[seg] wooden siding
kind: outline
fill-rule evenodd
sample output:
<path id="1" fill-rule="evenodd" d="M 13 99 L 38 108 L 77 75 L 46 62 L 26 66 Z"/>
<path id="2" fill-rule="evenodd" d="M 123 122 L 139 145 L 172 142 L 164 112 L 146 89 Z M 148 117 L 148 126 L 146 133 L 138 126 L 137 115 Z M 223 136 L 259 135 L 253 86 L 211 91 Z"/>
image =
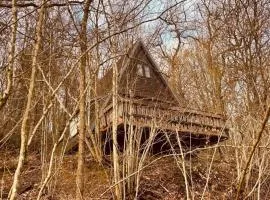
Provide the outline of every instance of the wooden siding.
<path id="1" fill-rule="evenodd" d="M 175 105 L 177 105 L 177 101 L 171 92 L 168 86 L 162 82 L 160 72 L 158 72 L 146 56 L 144 51 L 140 48 L 137 53 L 136 57 L 131 59 L 130 66 L 126 70 L 123 75 L 120 81 L 120 94 L 125 95 L 123 96 L 128 96 L 132 94 L 133 98 L 138 99 L 152 99 L 161 100 L 165 101 L 170 102 Z M 149 67 L 150 76 L 149 78 L 145 76 L 141 76 L 137 74 L 137 64 L 141 64 Z"/>
<path id="2" fill-rule="evenodd" d="M 142 45 L 137 45 L 134 51 L 129 50 L 130 55 L 126 55 L 121 58 L 117 63 L 119 74 L 119 89 L 118 93 L 123 97 L 131 96 L 134 98 L 143 100 L 144 99 L 154 99 L 158 101 L 160 100 L 168 102 L 172 105 L 177 105 L 178 103 L 176 99 L 171 91 L 169 87 L 162 77 L 160 73 L 149 57 L 148 53 L 146 52 Z M 103 96 L 107 95 L 111 93 L 112 87 L 112 69 L 110 69 L 105 75 L 98 83 L 98 96 Z M 143 76 L 137 75 L 137 65 L 138 63 L 149 66 L 150 77 Z"/>

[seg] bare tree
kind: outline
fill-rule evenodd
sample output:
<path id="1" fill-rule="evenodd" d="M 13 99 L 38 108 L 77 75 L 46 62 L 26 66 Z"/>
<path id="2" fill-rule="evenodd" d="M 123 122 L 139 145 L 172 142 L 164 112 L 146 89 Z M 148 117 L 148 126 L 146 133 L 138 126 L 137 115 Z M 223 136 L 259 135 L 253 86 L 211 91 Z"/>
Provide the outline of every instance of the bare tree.
<path id="1" fill-rule="evenodd" d="M 6 88 L 3 93 L 4 94 L 0 94 L 0 110 L 3 108 L 6 103 L 12 89 L 13 83 L 13 68 L 15 57 L 16 38 L 17 32 L 17 8 L 16 4 L 17 2 L 18 1 L 14 0 L 12 2 L 12 32 L 11 38 L 9 44 L 8 67 L 7 65 L 7 84 Z"/>
<path id="2" fill-rule="evenodd" d="M 27 143 L 28 134 L 27 131 L 27 125 L 29 117 L 30 109 L 31 109 L 32 101 L 34 90 L 36 74 L 38 61 L 38 57 L 41 41 L 44 14 L 45 6 L 46 1 L 44 0 L 42 3 L 40 10 L 39 8 L 38 16 L 38 20 L 36 28 L 36 42 L 34 46 L 32 62 L 31 69 L 32 69 L 31 74 L 30 83 L 28 92 L 27 101 L 26 107 L 23 115 L 21 129 L 21 142 L 19 159 L 17 167 L 15 173 L 12 186 L 8 198 L 12 200 L 16 198 L 18 186 L 19 186 L 20 177 L 25 160 Z"/>
<path id="3" fill-rule="evenodd" d="M 85 77 L 87 62 L 87 24 L 89 13 L 89 8 L 92 1 L 93 0 L 87 0 L 85 3 L 83 11 L 83 16 L 81 24 L 80 43 L 81 52 L 82 56 L 80 62 L 80 86 L 79 113 L 79 141 L 78 162 L 77 170 L 76 185 L 76 199 L 83 199 L 84 187 L 84 156 L 85 152 L 84 148 L 85 140 Z"/>

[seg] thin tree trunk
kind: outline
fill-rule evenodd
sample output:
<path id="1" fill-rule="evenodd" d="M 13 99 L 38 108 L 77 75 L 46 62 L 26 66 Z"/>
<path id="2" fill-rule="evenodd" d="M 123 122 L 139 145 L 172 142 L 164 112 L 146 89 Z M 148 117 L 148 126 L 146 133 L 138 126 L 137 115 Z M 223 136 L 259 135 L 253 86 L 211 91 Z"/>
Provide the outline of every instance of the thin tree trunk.
<path id="1" fill-rule="evenodd" d="M 75 110 L 69 119 L 66 123 L 64 128 L 58 140 L 54 143 L 51 153 L 50 160 L 47 173 L 45 178 L 41 185 L 41 187 L 38 194 L 37 199 L 38 200 L 40 200 L 42 196 L 42 193 L 46 186 L 50 180 L 52 176 L 53 170 L 53 163 L 55 156 L 56 150 L 59 144 L 62 142 L 67 131 L 69 126 L 70 126 L 70 123 L 74 117 L 76 113 L 77 107 L 77 105 Z"/>
<path id="2" fill-rule="evenodd" d="M 19 185 L 20 177 L 22 169 L 24 164 L 26 151 L 27 141 L 27 125 L 29 117 L 31 106 L 34 90 L 36 73 L 37 63 L 37 58 L 39 51 L 41 40 L 42 29 L 43 23 L 45 0 L 43 0 L 39 12 L 38 20 L 36 30 L 36 42 L 34 48 L 32 63 L 32 69 L 29 88 L 28 92 L 27 101 L 26 107 L 23 116 L 21 130 L 21 141 L 19 159 L 17 167 L 15 173 L 12 186 L 10 191 L 9 194 L 8 199 L 12 200 L 16 198 L 17 193 L 17 189 Z"/>
<path id="3" fill-rule="evenodd" d="M 122 199 L 122 188 L 120 182 L 120 175 L 119 158 L 118 151 L 117 132 L 118 110 L 118 97 L 117 99 L 118 93 L 118 79 L 117 74 L 118 76 L 118 71 L 116 61 L 113 67 L 113 78 L 112 94 L 113 106 L 112 117 L 113 115 L 112 124 L 112 130 L 113 150 L 113 160 L 114 180 L 114 184 L 118 183 L 115 187 L 115 193 L 114 191 L 115 197 L 118 200 Z"/>
<path id="4" fill-rule="evenodd" d="M 7 87 L 4 92 L 0 97 L 0 110 L 3 108 L 7 101 L 9 96 L 12 89 L 13 81 L 13 68 L 15 56 L 16 37 L 17 27 L 17 13 L 16 0 L 12 0 L 12 34 L 11 39 L 9 45 L 8 65 L 7 72 Z"/>
<path id="5" fill-rule="evenodd" d="M 85 72 L 87 61 L 87 57 L 86 53 L 87 49 L 87 22 L 89 14 L 89 8 L 92 1 L 93 0 L 87 0 L 85 3 L 83 13 L 83 18 L 81 24 L 80 43 L 81 53 L 82 55 L 80 63 L 80 87 L 79 85 L 80 90 L 79 111 L 79 140 L 78 161 L 76 179 L 76 199 L 78 200 L 83 199 L 84 189 L 84 155 L 85 143 L 84 145 L 85 137 L 85 93 L 84 95 L 85 87 L 85 76 L 86 70 Z"/>
<path id="6" fill-rule="evenodd" d="M 238 185 L 237 192 L 235 200 L 241 199 L 241 196 L 244 192 L 243 186 L 244 184 L 246 175 L 248 170 L 250 166 L 250 164 L 256 149 L 260 142 L 263 134 L 263 132 L 268 121 L 270 114 L 270 107 L 269 105 L 266 111 L 265 116 L 262 123 L 261 128 L 258 133 L 258 137 L 253 147 L 250 155 L 249 155 L 247 163 L 243 171 L 243 174 Z"/>

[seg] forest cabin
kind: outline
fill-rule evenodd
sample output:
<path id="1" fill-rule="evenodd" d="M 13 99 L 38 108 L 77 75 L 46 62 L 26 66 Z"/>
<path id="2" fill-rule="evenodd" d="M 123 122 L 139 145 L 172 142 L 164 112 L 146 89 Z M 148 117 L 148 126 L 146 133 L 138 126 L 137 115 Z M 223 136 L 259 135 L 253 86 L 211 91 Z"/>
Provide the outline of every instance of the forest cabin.
<path id="1" fill-rule="evenodd" d="M 159 69 L 143 42 L 139 40 L 129 50 L 127 54 L 121 57 L 117 63 L 118 71 L 118 124 L 119 144 L 120 146 L 126 132 L 126 127 L 141 128 L 144 134 L 144 138 L 149 136 L 150 129 L 154 129 L 157 138 L 162 138 L 165 133 L 170 133 L 170 139 L 174 140 L 174 135 L 177 134 L 181 137 L 181 141 L 187 147 L 197 147 L 214 144 L 228 139 L 228 130 L 225 125 L 225 119 L 220 115 L 190 109 L 183 107 L 174 94 Z M 99 81 L 97 90 L 100 107 L 99 114 L 99 132 L 103 138 L 110 138 L 112 123 L 112 112 L 113 108 L 112 101 L 112 79 L 113 73 L 111 68 Z M 96 128 L 93 124 L 92 129 Z"/>

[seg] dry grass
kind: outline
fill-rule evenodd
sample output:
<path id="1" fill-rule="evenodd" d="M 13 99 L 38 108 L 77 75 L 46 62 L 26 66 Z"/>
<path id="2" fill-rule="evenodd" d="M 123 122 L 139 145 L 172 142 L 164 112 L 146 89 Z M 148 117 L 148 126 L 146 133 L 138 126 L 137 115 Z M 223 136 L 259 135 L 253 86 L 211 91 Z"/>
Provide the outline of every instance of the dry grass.
<path id="1" fill-rule="evenodd" d="M 159 199 L 168 200 L 181 199 L 185 199 L 185 182 L 180 170 L 177 166 L 174 158 L 166 156 L 161 159 L 157 155 L 147 160 L 148 163 L 157 160 L 143 171 L 139 189 L 139 195 L 138 199 L 144 200 Z M 224 199 L 231 199 L 234 193 L 235 171 L 232 165 L 233 161 L 228 159 L 225 161 L 217 155 L 214 160 L 209 180 L 208 188 L 203 199 L 219 200 Z M 52 195 L 46 190 L 42 199 L 75 199 L 75 183 L 77 159 L 75 155 L 66 155 L 59 171 L 58 175 L 53 178 L 54 182 L 50 185 L 55 187 L 51 187 Z M 86 186 L 86 199 L 112 199 L 110 191 L 102 196 L 100 195 L 107 190 L 110 185 L 110 180 L 111 166 L 101 166 L 91 160 L 87 159 L 85 170 Z M 192 157 L 190 163 L 187 159 L 187 170 L 191 193 L 194 199 L 200 199 L 206 182 L 209 164 L 211 157 L 211 152 L 200 152 L 196 157 Z M 24 169 L 22 177 L 23 182 L 19 190 L 20 195 L 18 199 L 35 199 L 38 192 L 41 175 L 39 155 L 33 154 L 28 156 L 28 161 Z M 2 190 L 2 199 L 6 198 L 12 180 L 12 176 L 16 166 L 16 156 L 11 152 L 1 152 L 0 173 L 0 177 L 3 181 L 1 186 Z"/>

